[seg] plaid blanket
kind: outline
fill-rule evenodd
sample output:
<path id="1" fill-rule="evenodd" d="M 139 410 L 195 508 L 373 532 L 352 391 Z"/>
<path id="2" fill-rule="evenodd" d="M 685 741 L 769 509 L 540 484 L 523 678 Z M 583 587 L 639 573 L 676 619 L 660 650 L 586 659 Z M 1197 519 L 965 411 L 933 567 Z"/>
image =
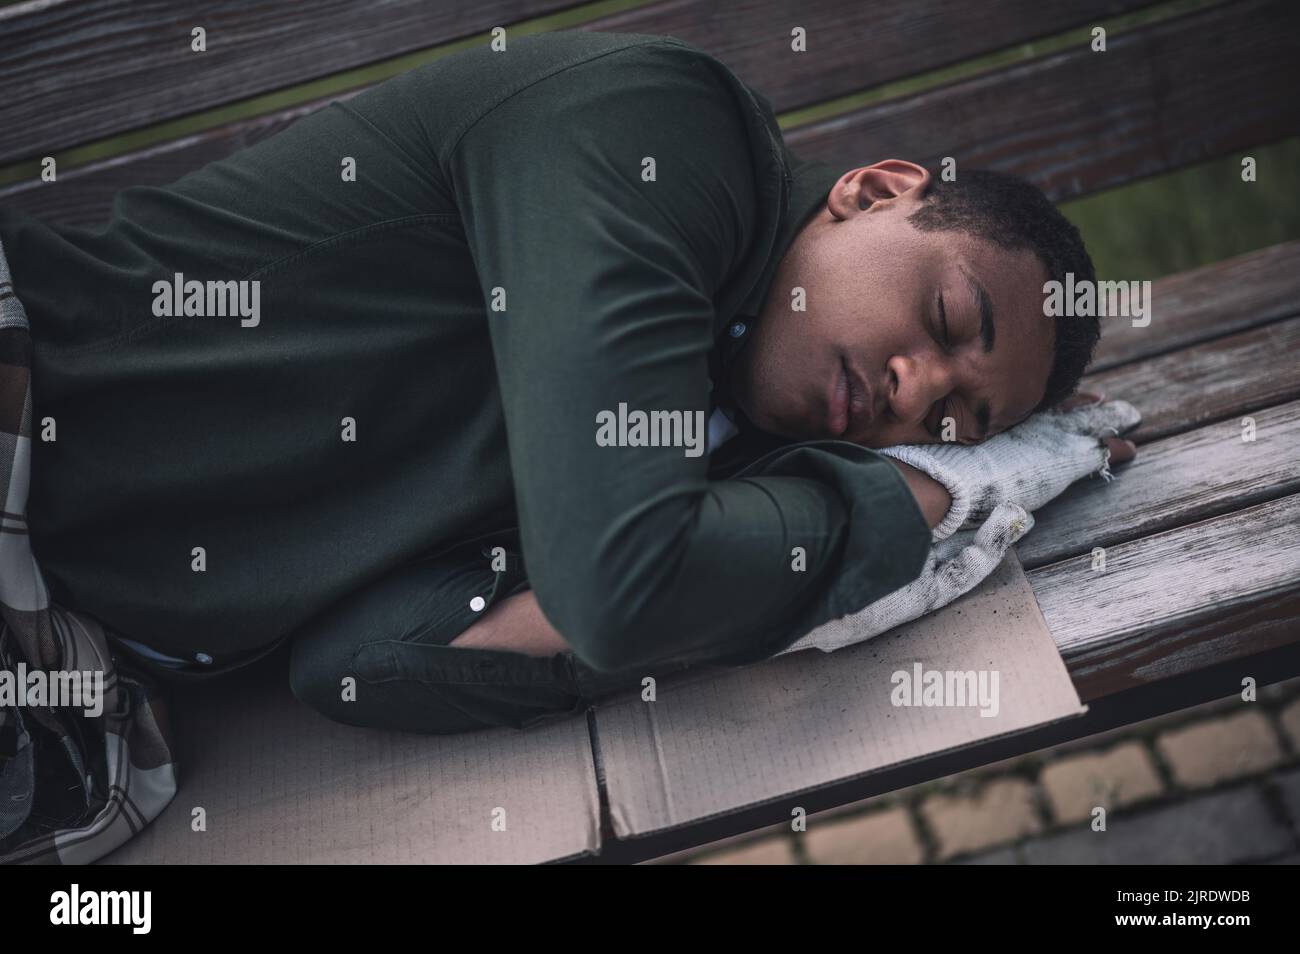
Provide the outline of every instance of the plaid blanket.
<path id="1" fill-rule="evenodd" d="M 42 573 L 30 546 L 26 520 L 33 435 L 31 376 L 32 344 L 25 312 L 15 291 L 3 248 L 0 244 L 0 503 L 0 763 L 0 862 L 69 864 L 95 861 L 130 838 L 162 811 L 176 793 L 177 773 L 169 724 L 157 686 L 144 674 L 126 667 L 110 653 L 104 628 L 92 618 L 51 603 Z M 98 706 L 71 705 L 51 689 L 68 686 L 68 673 L 92 674 L 100 692 Z M 29 690 L 43 683 L 48 689 L 42 694 Z"/>

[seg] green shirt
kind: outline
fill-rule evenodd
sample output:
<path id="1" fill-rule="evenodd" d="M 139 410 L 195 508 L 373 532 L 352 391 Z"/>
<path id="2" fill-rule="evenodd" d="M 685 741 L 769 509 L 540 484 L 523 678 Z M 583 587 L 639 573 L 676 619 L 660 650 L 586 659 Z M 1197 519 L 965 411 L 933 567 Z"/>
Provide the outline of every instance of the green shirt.
<path id="1" fill-rule="evenodd" d="M 626 410 L 711 412 L 711 386 L 749 340 L 781 257 L 838 176 L 824 164 L 800 162 L 786 151 L 770 105 L 709 55 L 671 37 L 574 32 L 510 39 L 508 50 L 467 49 L 304 117 L 285 131 L 164 187 L 121 191 L 104 230 L 51 227 L 15 213 L 0 213 L 0 232 L 34 333 L 34 431 L 52 417 L 57 439 L 35 441 L 29 515 L 33 544 L 56 598 L 165 653 L 224 661 L 277 641 L 342 597 L 408 562 L 514 527 L 540 608 L 586 663 L 603 670 L 674 660 L 751 661 L 777 652 L 822 622 L 853 612 L 916 577 L 929 546 L 929 529 L 897 470 L 883 457 L 846 441 L 783 443 L 739 421 L 742 433 L 710 457 L 672 446 L 604 446 L 596 440 L 600 415 Z M 260 281 L 257 324 L 229 316 L 154 316 L 156 281 Z"/>

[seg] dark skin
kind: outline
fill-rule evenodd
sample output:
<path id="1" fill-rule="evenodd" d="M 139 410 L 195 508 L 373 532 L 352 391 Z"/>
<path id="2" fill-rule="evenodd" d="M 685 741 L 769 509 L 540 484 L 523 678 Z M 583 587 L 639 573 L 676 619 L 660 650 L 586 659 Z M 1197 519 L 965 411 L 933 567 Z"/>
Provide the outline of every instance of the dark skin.
<path id="1" fill-rule="evenodd" d="M 755 336 L 740 353 L 729 382 L 734 399 L 755 426 L 795 441 L 838 438 L 873 448 L 910 443 L 938 443 L 949 433 L 956 442 L 974 444 L 1028 418 L 1043 397 L 1054 354 L 1054 328 L 1042 312 L 1042 289 L 1049 276 L 1043 263 L 1029 250 L 1008 250 L 955 231 L 921 232 L 905 220 L 919 207 L 931 177 L 926 169 L 913 163 L 891 159 L 847 171 L 831 190 L 825 207 L 799 231 L 780 263 L 763 306 Z M 546 621 L 530 589 L 498 603 L 450 645 L 548 655 L 569 650 L 562 636 Z M 951 504 L 947 489 L 924 473 L 894 460 L 931 528 L 940 522 Z M 1112 465 L 1132 459 L 1137 448 L 1129 441 L 1108 437 Z M 798 285 L 806 291 L 806 311 L 792 311 L 790 290 Z M 1100 399 L 1097 395 L 1079 394 L 1064 406 Z"/>
<path id="2" fill-rule="evenodd" d="M 801 229 L 778 268 L 753 339 L 739 355 L 730 383 L 738 404 L 755 424 L 771 433 L 797 440 L 844 439 L 870 447 L 941 441 L 943 417 L 953 418 L 951 440 L 972 444 L 1023 421 L 1042 399 L 1053 358 L 1054 324 L 1042 314 L 1042 287 L 1049 277 L 1044 264 L 1029 250 L 1008 250 L 959 232 L 917 230 L 906 218 L 920 207 L 931 176 L 922 166 L 900 160 L 887 160 L 845 172 L 830 193 L 825 207 Z M 851 370 L 853 413 L 846 426 L 827 408 L 846 361 Z M 806 311 L 792 311 L 789 290 L 797 285 L 806 289 Z"/>

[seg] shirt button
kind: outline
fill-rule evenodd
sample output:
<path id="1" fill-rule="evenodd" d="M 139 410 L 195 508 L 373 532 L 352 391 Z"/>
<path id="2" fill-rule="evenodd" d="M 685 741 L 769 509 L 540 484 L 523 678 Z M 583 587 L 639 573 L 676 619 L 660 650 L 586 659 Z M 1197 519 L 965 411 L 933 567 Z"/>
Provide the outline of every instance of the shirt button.
<path id="1" fill-rule="evenodd" d="M 213 657 L 206 653 L 200 652 L 195 655 L 196 662 L 206 665 L 210 665 L 213 661 Z"/>
<path id="2" fill-rule="evenodd" d="M 735 322 L 730 328 L 730 335 L 734 338 L 738 338 L 744 335 L 747 329 L 745 324 L 742 322 Z"/>

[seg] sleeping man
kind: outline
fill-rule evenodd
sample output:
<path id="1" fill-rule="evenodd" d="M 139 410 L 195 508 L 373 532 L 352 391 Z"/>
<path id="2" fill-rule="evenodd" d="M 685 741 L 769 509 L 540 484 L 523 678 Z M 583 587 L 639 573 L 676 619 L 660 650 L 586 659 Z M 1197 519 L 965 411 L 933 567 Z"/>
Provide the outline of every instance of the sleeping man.
<path id="1" fill-rule="evenodd" d="M 459 53 L 385 82 L 168 186 L 124 189 L 104 229 L 60 228 L 0 209 L 0 240 L 31 337 L 32 460 L 27 516 L 32 550 L 55 603 L 98 619 L 122 658 L 176 683 L 230 673 L 290 642 L 289 679 L 298 698 L 339 721 L 433 733 L 530 724 L 578 711 L 601 693 L 689 665 L 741 665 L 788 650 L 830 621 L 869 613 L 868 635 L 941 606 L 980 581 L 1032 522 L 1031 511 L 1071 483 L 1134 455 L 1118 433 L 1137 419 L 1121 401 L 1057 410 L 1076 388 L 1099 334 L 1096 318 L 1044 318 L 1043 284 L 1094 277 L 1078 233 L 1034 187 L 1009 176 L 963 170 L 949 183 L 900 158 L 839 170 L 790 155 L 768 103 L 710 56 L 672 37 L 574 32 L 542 35 Z M 643 421 L 680 421 L 650 441 Z"/>

